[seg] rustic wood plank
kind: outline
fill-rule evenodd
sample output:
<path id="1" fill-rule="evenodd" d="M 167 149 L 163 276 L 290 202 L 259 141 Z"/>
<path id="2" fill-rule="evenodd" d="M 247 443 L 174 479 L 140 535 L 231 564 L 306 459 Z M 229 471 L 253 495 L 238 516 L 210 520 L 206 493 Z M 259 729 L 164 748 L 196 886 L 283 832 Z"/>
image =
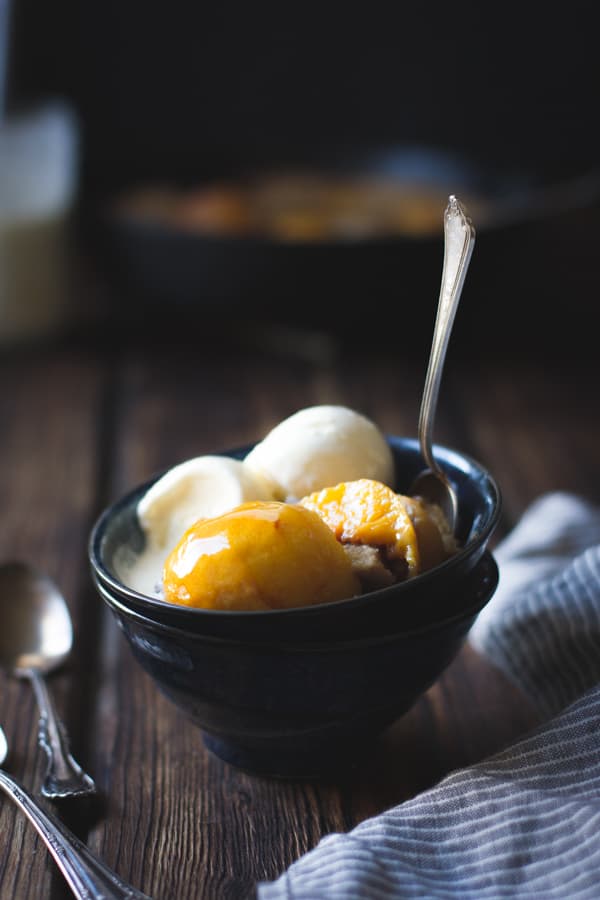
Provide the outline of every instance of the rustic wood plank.
<path id="1" fill-rule="evenodd" d="M 74 621 L 76 641 L 73 654 L 63 669 L 48 679 L 59 713 L 67 725 L 74 755 L 93 773 L 93 759 L 88 742 L 89 661 L 81 655 L 80 639 L 91 617 L 81 608 L 82 586 L 87 583 L 86 545 L 95 493 L 97 464 L 96 413 L 102 390 L 101 367 L 96 359 L 76 352 L 39 351 L 8 356 L 0 362 L 0 458 L 3 464 L 0 473 L 0 556 L 3 560 L 18 559 L 27 560 L 49 574 L 63 590 Z M 68 896 L 47 852 L 31 826 L 4 798 L 0 798 L 0 897 L 32 898 Z M 8 678 L 0 672 L 0 720 L 7 735 L 10 749 L 9 770 L 34 792 L 38 790 L 46 763 L 37 745 L 37 711 L 29 684 Z"/>
<path id="2" fill-rule="evenodd" d="M 456 387 L 474 453 L 495 474 L 503 496 L 504 513 L 503 530 L 514 525 L 524 510 L 536 497 L 548 491 L 563 490 L 577 493 L 593 502 L 600 502 L 600 471 L 597 463 L 600 444 L 600 423 L 596 413 L 599 381 L 596 361 L 576 360 L 565 368 L 545 364 L 534 359 L 490 366 L 479 366 L 475 372 L 461 371 Z"/>

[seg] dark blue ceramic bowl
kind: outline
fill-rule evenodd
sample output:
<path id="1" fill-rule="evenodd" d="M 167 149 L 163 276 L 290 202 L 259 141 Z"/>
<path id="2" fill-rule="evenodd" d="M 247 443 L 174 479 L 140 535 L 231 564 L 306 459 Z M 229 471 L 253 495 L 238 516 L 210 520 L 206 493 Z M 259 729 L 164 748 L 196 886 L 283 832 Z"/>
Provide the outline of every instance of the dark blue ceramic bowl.
<path id="1" fill-rule="evenodd" d="M 163 624 L 137 612 L 97 581 L 97 589 L 114 615 L 140 665 L 155 681 L 157 687 L 201 729 L 206 746 L 223 760 L 252 773 L 281 777 L 314 778 L 334 773 L 357 762 L 381 732 L 403 714 L 436 679 L 456 655 L 479 611 L 493 594 L 499 577 L 496 565 L 490 553 L 486 551 L 456 587 L 463 611 L 424 627 L 342 640 L 338 637 L 313 641 L 292 638 L 278 639 L 272 628 L 265 628 L 262 641 L 221 638 Z M 450 606 L 460 605 L 452 596 Z"/>
<path id="2" fill-rule="evenodd" d="M 434 455 L 458 491 L 460 552 L 443 564 L 408 581 L 350 599 L 302 609 L 226 612 L 179 607 L 135 592 L 120 581 L 114 561 L 123 547 L 139 553 L 145 541 L 135 516 L 138 500 L 153 482 L 142 485 L 106 510 L 93 528 L 88 549 L 95 587 L 114 615 L 140 664 L 154 679 L 158 687 L 202 729 L 207 747 L 224 759 L 249 771 L 280 776 L 316 776 L 356 760 L 373 738 L 407 710 L 453 660 L 475 618 L 497 588 L 497 566 L 486 548 L 500 513 L 500 495 L 494 480 L 479 463 L 450 449 L 436 446 Z M 396 464 L 396 490 L 405 493 L 422 464 L 418 441 L 389 436 Z M 228 454 L 242 459 L 249 447 Z"/>
<path id="3" fill-rule="evenodd" d="M 92 532 L 89 553 L 94 580 L 125 606 L 154 621 L 195 633 L 245 641 L 262 641 L 267 635 L 280 641 L 288 638 L 309 640 L 348 639 L 423 627 L 461 612 L 464 603 L 460 585 L 480 559 L 498 520 L 501 504 L 499 490 L 493 478 L 480 464 L 466 456 L 437 445 L 434 449 L 435 457 L 457 489 L 459 511 L 457 533 L 461 548 L 457 554 L 439 566 L 409 581 L 343 601 L 299 609 L 241 612 L 190 609 L 140 594 L 123 583 L 119 576 L 116 561 L 124 547 L 135 553 L 143 550 L 144 540 L 136 515 L 138 501 L 156 479 L 140 486 L 110 507 L 101 515 Z M 412 439 L 388 437 L 395 458 L 397 490 L 405 493 L 423 464 L 418 442 Z M 250 448 L 246 447 L 228 454 L 242 459 Z"/>

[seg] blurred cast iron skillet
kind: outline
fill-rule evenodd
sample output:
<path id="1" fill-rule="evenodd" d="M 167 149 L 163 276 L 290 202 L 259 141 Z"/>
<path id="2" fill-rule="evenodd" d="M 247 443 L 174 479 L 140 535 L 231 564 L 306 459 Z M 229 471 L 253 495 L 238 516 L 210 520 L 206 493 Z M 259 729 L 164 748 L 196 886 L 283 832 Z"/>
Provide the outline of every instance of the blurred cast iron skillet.
<path id="1" fill-rule="evenodd" d="M 440 206 L 440 234 L 375 235 L 352 239 L 337 236 L 319 240 L 286 242 L 267 236 L 214 236 L 112 211 L 103 218 L 104 245 L 113 268 L 133 296 L 141 299 L 146 307 L 154 301 L 210 312 L 222 307 L 224 300 L 257 317 L 263 309 L 272 311 L 274 301 L 283 306 L 300 300 L 304 316 L 314 302 L 321 316 L 327 313 L 327 297 L 331 298 L 330 309 L 337 317 L 349 314 L 349 306 L 357 299 L 398 303 L 402 300 L 401 285 L 409 286 L 412 311 L 421 299 L 429 305 L 438 285 L 444 204 Z M 586 170 L 569 178 L 487 170 L 465 158 L 427 147 L 404 147 L 400 146 L 339 155 L 324 155 L 299 165 L 240 168 L 199 178 L 191 188 L 241 179 L 247 176 L 282 171 L 304 171 L 323 175 L 372 176 L 458 195 L 477 197 L 477 228 L 479 233 L 536 220 L 593 203 L 600 195 L 600 170 Z"/>

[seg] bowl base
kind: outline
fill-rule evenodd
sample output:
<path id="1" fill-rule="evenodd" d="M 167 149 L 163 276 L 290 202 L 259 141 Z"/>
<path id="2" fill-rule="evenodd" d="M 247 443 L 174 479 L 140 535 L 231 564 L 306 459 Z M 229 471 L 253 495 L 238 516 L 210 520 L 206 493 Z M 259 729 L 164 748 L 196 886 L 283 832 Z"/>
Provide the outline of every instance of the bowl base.
<path id="1" fill-rule="evenodd" d="M 303 751 L 278 748 L 264 748 L 243 746 L 202 731 L 203 742 L 209 752 L 228 764 L 248 774 L 278 779 L 299 780 L 318 780 L 344 774 L 358 765 L 363 755 L 367 753 L 367 743 L 353 741 L 351 754 L 346 743 L 342 746 L 337 744 Z M 372 738 L 368 743 L 374 743 Z"/>

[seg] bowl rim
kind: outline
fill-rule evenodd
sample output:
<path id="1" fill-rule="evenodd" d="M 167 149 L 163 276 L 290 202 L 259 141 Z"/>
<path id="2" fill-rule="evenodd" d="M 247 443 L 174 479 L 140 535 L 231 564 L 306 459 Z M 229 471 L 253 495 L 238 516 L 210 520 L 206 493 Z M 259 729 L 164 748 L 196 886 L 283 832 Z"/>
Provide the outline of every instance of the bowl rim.
<path id="1" fill-rule="evenodd" d="M 168 624 L 148 617 L 111 594 L 110 590 L 94 575 L 93 579 L 95 587 L 102 599 L 112 611 L 123 615 L 146 627 L 163 634 L 178 636 L 196 642 L 234 645 L 254 650 L 284 645 L 286 652 L 295 652 L 330 653 L 332 649 L 341 651 L 392 643 L 396 641 L 434 634 L 462 621 L 475 617 L 488 603 L 498 585 L 499 573 L 497 562 L 489 551 L 485 551 L 479 563 L 485 561 L 488 568 L 488 577 L 479 588 L 474 601 L 454 614 L 417 627 L 376 634 L 372 634 L 359 638 L 352 638 L 317 640 L 290 640 L 279 637 L 271 639 L 260 639 L 249 641 L 245 638 L 207 634 L 203 632 L 189 630 L 181 625 Z"/>
<path id="2" fill-rule="evenodd" d="M 403 592 L 413 589 L 415 584 L 422 585 L 444 572 L 450 573 L 468 558 L 476 546 L 485 543 L 494 530 L 500 517 L 502 506 L 502 497 L 497 482 L 485 466 L 471 456 L 441 444 L 433 444 L 433 453 L 442 467 L 446 464 L 466 473 L 474 469 L 487 484 L 493 501 L 492 511 L 476 539 L 468 542 L 455 554 L 435 567 L 405 581 L 332 602 L 298 608 L 294 607 L 264 610 L 220 610 L 183 606 L 143 594 L 126 585 L 110 572 L 102 558 L 102 542 L 108 524 L 113 517 L 132 504 L 135 498 L 141 496 L 172 467 L 163 470 L 127 492 L 103 510 L 96 520 L 91 530 L 88 542 L 88 559 L 95 577 L 103 584 L 123 598 L 157 612 L 168 612 L 170 617 L 195 617 L 199 621 L 208 617 L 213 619 L 276 618 L 301 616 L 305 618 L 318 615 L 325 610 L 331 611 L 338 608 L 357 608 L 389 592 Z M 420 442 L 415 438 L 384 434 L 393 452 L 404 448 L 420 453 Z M 213 454 L 237 458 L 243 458 L 255 444 L 249 444 L 227 450 L 217 451 Z"/>

